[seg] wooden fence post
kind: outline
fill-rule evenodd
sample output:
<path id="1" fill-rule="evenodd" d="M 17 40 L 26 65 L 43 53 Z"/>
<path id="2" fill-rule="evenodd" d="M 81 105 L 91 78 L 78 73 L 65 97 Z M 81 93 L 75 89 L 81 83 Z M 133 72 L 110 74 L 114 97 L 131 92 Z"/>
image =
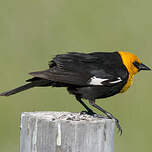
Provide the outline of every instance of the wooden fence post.
<path id="1" fill-rule="evenodd" d="M 61 112 L 26 112 L 21 114 L 21 120 L 20 143 L 20 152 L 113 152 L 113 141 L 115 121 L 110 119 L 104 118 L 95 118 L 91 116 L 87 115 L 80 115 L 79 113 Z"/>

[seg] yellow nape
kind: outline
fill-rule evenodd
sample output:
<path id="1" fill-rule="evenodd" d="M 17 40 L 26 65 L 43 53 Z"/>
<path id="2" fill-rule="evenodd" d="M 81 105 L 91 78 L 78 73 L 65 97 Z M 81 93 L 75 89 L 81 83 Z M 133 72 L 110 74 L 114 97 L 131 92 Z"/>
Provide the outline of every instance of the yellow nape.
<path id="1" fill-rule="evenodd" d="M 127 82 L 125 86 L 122 88 L 121 93 L 127 91 L 130 86 L 131 86 L 134 75 L 138 72 L 138 70 L 133 64 L 135 61 L 139 63 L 141 63 L 141 62 L 137 56 L 129 52 L 118 51 L 118 52 L 120 55 L 123 63 L 127 69 L 129 74 L 129 77 Z"/>

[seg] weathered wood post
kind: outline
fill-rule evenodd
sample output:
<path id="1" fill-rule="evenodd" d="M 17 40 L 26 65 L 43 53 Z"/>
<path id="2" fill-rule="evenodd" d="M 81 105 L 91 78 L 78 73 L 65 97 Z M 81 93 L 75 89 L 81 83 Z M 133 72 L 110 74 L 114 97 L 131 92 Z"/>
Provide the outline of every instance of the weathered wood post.
<path id="1" fill-rule="evenodd" d="M 80 115 L 79 113 L 61 112 L 26 112 L 21 114 L 21 121 L 20 144 L 20 152 L 113 152 L 113 144 L 114 128 L 115 124 L 114 120 L 112 120 L 105 118 L 95 118 L 91 116 L 85 115 Z"/>

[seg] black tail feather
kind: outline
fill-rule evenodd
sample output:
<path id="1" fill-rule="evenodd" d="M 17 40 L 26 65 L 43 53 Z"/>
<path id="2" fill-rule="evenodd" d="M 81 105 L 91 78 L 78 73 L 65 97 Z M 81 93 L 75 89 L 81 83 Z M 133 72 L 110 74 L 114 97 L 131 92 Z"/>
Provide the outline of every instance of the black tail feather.
<path id="1" fill-rule="evenodd" d="M 24 85 L 9 91 L 4 92 L 0 94 L 0 96 L 9 96 L 17 93 L 23 91 L 34 87 L 36 85 L 33 83 L 29 83 Z"/>

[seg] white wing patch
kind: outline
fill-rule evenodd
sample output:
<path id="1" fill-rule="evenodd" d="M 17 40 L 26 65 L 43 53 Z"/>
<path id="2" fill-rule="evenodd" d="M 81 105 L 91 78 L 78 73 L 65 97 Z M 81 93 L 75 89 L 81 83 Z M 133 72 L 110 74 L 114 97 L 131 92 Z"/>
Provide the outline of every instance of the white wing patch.
<path id="1" fill-rule="evenodd" d="M 98 78 L 94 76 L 90 79 L 89 84 L 94 85 L 104 85 L 101 83 L 110 79 L 106 79 Z M 106 83 L 108 83 L 113 84 L 121 82 L 122 80 L 119 76 L 116 81 L 111 81 L 110 83 L 110 81 Z"/>
<path id="2" fill-rule="evenodd" d="M 117 78 L 118 80 L 110 82 L 109 83 L 113 84 L 121 82 L 123 80 L 119 77 Z"/>
<path id="3" fill-rule="evenodd" d="M 103 85 L 102 82 L 109 80 L 107 79 L 98 78 L 94 76 L 93 76 L 90 81 L 90 84 L 93 85 Z"/>

